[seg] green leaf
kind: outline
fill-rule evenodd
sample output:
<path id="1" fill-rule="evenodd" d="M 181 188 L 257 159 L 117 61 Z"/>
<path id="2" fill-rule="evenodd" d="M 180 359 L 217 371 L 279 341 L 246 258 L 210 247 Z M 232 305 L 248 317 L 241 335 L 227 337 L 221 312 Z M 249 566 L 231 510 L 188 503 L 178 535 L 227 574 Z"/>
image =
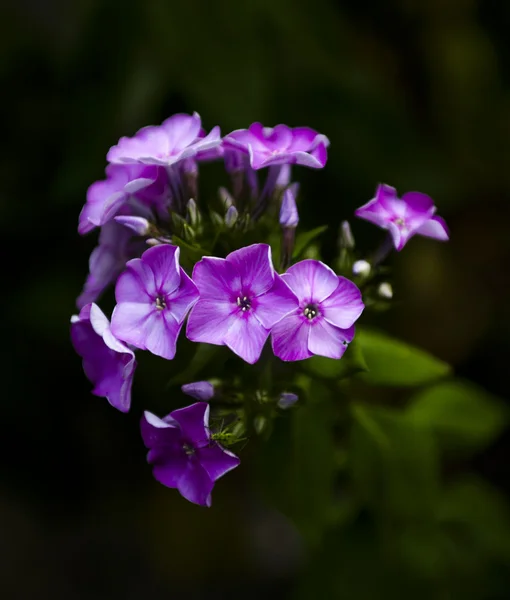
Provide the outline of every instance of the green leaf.
<path id="1" fill-rule="evenodd" d="M 510 562 L 510 508 L 502 495 L 479 477 L 470 475 L 454 483 L 446 489 L 441 502 L 438 506 L 437 517 L 442 526 L 455 534 L 455 538 L 461 542 L 460 548 L 469 546 L 478 553 L 491 555 Z"/>
<path id="2" fill-rule="evenodd" d="M 359 375 L 360 379 L 372 385 L 387 386 L 416 386 L 432 382 L 447 375 L 451 369 L 449 365 L 431 355 L 423 350 L 389 336 L 382 332 L 365 328 L 357 328 L 356 339 L 360 346 L 368 368 L 367 372 Z"/>
<path id="3" fill-rule="evenodd" d="M 293 258 L 298 258 L 310 244 L 312 242 L 320 235 L 327 230 L 328 226 L 321 226 L 314 229 L 306 232 L 300 233 L 296 236 L 296 239 L 293 254 Z"/>
<path id="4" fill-rule="evenodd" d="M 375 512 L 401 519 L 431 516 L 438 491 L 438 461 L 433 437 L 428 430 L 419 427 L 407 419 L 402 412 L 354 403 L 352 407 L 353 422 L 348 457 L 348 463 L 356 491 L 365 505 L 371 507 Z"/>
<path id="5" fill-rule="evenodd" d="M 367 366 L 362 353 L 360 345 L 355 338 L 346 351 L 342 359 L 338 360 L 320 356 L 314 356 L 302 362 L 302 366 L 304 370 L 310 373 L 326 379 L 331 379 L 340 380 L 353 375 L 367 370 Z"/>
<path id="6" fill-rule="evenodd" d="M 257 467 L 262 487 L 274 506 L 292 519 L 308 543 L 314 545 L 318 543 L 326 529 L 341 516 L 334 497 L 334 482 L 337 469 L 332 424 L 334 420 L 334 406 L 325 395 L 327 391 L 320 385 L 314 387 L 314 402 L 300 407 L 276 421 L 273 433 L 269 439 L 259 450 L 257 461 Z"/>
<path id="7" fill-rule="evenodd" d="M 441 383 L 428 388 L 415 394 L 407 410 L 408 418 L 417 424 L 431 428 L 438 437 L 439 441 L 447 448 L 460 449 L 476 449 L 484 446 L 500 433 L 508 422 L 509 412 L 507 408 L 500 399 L 475 386 L 471 383 L 456 380 Z"/>

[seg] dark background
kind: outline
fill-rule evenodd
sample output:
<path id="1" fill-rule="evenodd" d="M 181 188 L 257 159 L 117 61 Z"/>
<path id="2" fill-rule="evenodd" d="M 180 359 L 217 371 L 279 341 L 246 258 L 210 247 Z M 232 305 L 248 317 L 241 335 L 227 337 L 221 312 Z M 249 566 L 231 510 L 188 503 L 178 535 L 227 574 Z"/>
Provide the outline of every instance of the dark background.
<path id="1" fill-rule="evenodd" d="M 19 0 L 3 6 L 0 24 L 0 96 L 3 140 L 0 164 L 0 222 L 2 269 L 2 417 L 0 487 L 0 593 L 3 598 L 102 599 L 288 597 L 305 558 L 299 536 L 288 522 L 257 498 L 247 467 L 229 475 L 214 492 L 214 507 L 209 511 L 193 506 L 152 480 L 137 427 L 142 409 L 162 410 L 184 400 L 164 397 L 164 361 L 143 359 L 135 379 L 133 410 L 126 417 L 93 395 L 68 340 L 69 320 L 84 279 L 95 235 L 80 239 L 75 228 L 89 183 L 103 177 L 106 150 L 122 135 L 131 135 L 143 125 L 157 124 L 175 112 L 199 112 L 207 130 L 218 123 L 224 133 L 259 120 L 266 124 L 308 125 L 327 135 L 331 142 L 328 165 L 320 173 L 299 169 L 304 199 L 301 210 L 303 227 L 332 224 L 323 244 L 332 249 L 339 222 L 372 197 L 377 182 L 430 194 L 452 230 L 448 245 L 417 237 L 394 259 L 396 305 L 379 320 L 391 332 L 451 363 L 459 374 L 508 400 L 510 237 L 510 41 L 510 3 L 493 0 L 291 1 L 186 0 L 182 1 Z M 510 489 L 510 436 L 503 434 L 464 466 L 479 473 L 508 496 Z M 352 225 L 361 246 L 371 249 L 381 236 L 372 226 L 358 221 Z M 475 598 L 506 598 L 505 588 L 497 588 Z M 390 597 L 382 585 L 366 598 Z M 337 597 L 317 588 L 317 598 Z M 372 578 L 369 564 L 359 577 Z"/>

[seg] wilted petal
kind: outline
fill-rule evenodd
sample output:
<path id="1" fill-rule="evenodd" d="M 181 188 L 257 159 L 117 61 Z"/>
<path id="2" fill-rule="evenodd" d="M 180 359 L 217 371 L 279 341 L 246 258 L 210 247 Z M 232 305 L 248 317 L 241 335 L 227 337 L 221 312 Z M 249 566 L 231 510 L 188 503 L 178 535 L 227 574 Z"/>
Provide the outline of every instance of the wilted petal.
<path id="1" fill-rule="evenodd" d="M 306 319 L 299 315 L 293 315 L 284 318 L 275 325 L 271 331 L 273 353 L 282 360 L 287 361 L 293 361 L 302 360 L 311 357 L 312 353 L 308 349 L 308 338 L 310 326 Z"/>
<path id="2" fill-rule="evenodd" d="M 268 292 L 257 297 L 254 311 L 257 318 L 266 329 L 270 329 L 281 319 L 293 311 L 298 308 L 299 303 L 296 296 L 285 282 L 282 277 L 275 273 L 274 285 Z"/>
<path id="3" fill-rule="evenodd" d="M 343 277 L 338 277 L 339 283 L 334 292 L 327 298 L 320 303 L 320 311 L 327 321 L 336 326 L 344 329 L 350 327 L 360 316 L 364 308 L 361 293 L 357 286 L 349 280 Z"/>
<path id="4" fill-rule="evenodd" d="M 331 358 L 338 359 L 342 357 L 347 347 L 348 342 L 352 341 L 354 334 L 354 327 L 347 329 L 341 329 L 330 324 L 324 319 L 318 318 L 311 325 L 308 343 L 308 349 L 314 354 Z"/>
<path id="5" fill-rule="evenodd" d="M 201 448 L 197 451 L 197 457 L 201 465 L 206 471 L 213 482 L 215 481 L 236 467 L 240 464 L 240 459 L 232 453 L 214 442 L 209 445 Z"/>
<path id="6" fill-rule="evenodd" d="M 209 437 L 209 414 L 210 408 L 208 403 L 204 402 L 198 402 L 188 406 L 171 412 L 171 416 L 179 425 L 181 429 L 183 439 L 188 443 L 195 447 L 199 447 L 208 443 Z"/>
<path id="7" fill-rule="evenodd" d="M 237 291 L 254 296 L 258 296 L 268 291 L 273 285 L 275 272 L 272 264 L 271 249 L 269 245 L 265 244 L 254 244 L 235 251 L 229 254 L 226 259 L 228 263 L 232 264 L 240 275 L 242 289 Z"/>
<path id="8" fill-rule="evenodd" d="M 245 313 L 240 313 L 233 318 L 229 329 L 224 338 L 224 342 L 230 349 L 244 360 L 250 364 L 254 364 L 260 357 L 265 342 L 269 334 L 269 330 L 265 328 L 255 316 L 251 310 Z"/>

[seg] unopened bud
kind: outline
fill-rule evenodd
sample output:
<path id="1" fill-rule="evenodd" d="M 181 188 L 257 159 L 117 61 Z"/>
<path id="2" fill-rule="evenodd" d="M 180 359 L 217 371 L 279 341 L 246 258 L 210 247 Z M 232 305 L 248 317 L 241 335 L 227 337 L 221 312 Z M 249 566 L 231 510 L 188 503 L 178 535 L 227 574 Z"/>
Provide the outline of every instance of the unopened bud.
<path id="1" fill-rule="evenodd" d="M 234 226 L 238 219 L 238 212 L 235 206 L 231 205 L 226 212 L 225 217 L 225 222 L 226 226 L 230 228 Z"/>
<path id="2" fill-rule="evenodd" d="M 298 184 L 293 184 L 287 188 L 283 194 L 279 218 L 281 226 L 285 228 L 295 228 L 299 222 L 299 216 L 296 203 L 296 198 L 299 187 Z"/>
<path id="3" fill-rule="evenodd" d="M 391 284 L 387 282 L 383 282 L 378 286 L 377 291 L 378 295 L 382 298 L 387 299 L 391 299 L 393 296 L 393 290 Z"/>
<path id="4" fill-rule="evenodd" d="M 214 395 L 214 386 L 210 382 L 206 381 L 200 381 L 182 385 L 181 388 L 182 392 L 198 400 L 202 401 L 206 401 L 211 399 Z"/>
<path id="5" fill-rule="evenodd" d="M 144 236 L 148 234 L 150 230 L 150 224 L 148 220 L 142 217 L 136 216 L 132 216 L 123 215 L 114 217 L 114 220 L 118 223 L 127 227 L 133 231 L 138 235 Z"/>
<path id="6" fill-rule="evenodd" d="M 224 187 L 220 187 L 218 191 L 219 195 L 219 197 L 226 211 L 231 206 L 235 204 L 232 196 L 228 190 Z"/>
<path id="7" fill-rule="evenodd" d="M 187 204 L 187 210 L 190 224 L 192 227 L 196 227 L 199 225 L 201 218 L 195 201 L 192 197 Z"/>
<path id="8" fill-rule="evenodd" d="M 371 266 L 369 262 L 365 260 L 359 260 L 355 261 L 352 267 L 352 273 L 355 275 L 360 275 L 366 278 L 370 274 L 371 270 Z"/>
<path id="9" fill-rule="evenodd" d="M 277 403 L 278 407 L 282 409 L 287 409 L 294 405 L 298 400 L 297 394 L 284 392 L 280 394 L 279 399 Z"/>
<path id="10" fill-rule="evenodd" d="M 354 249 L 355 245 L 355 241 L 349 224 L 347 221 L 343 221 L 340 228 L 339 243 L 341 248 L 346 249 L 350 249 L 350 250 Z"/>

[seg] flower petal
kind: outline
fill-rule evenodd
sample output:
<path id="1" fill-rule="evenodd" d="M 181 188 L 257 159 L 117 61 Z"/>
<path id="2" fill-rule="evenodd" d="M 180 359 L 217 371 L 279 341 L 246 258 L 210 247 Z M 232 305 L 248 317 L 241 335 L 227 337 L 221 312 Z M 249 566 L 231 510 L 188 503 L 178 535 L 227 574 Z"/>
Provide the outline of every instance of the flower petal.
<path id="1" fill-rule="evenodd" d="M 171 116 L 162 123 L 161 127 L 167 134 L 169 150 L 178 149 L 182 149 L 193 143 L 197 138 L 200 132 L 201 126 L 201 118 L 196 112 L 192 115 L 181 113 Z"/>
<path id="2" fill-rule="evenodd" d="M 193 270 L 193 280 L 199 290 L 201 299 L 217 300 L 225 302 L 235 302 L 237 296 L 241 291 L 241 278 L 235 266 L 224 259 L 213 257 L 203 257 L 195 266 Z"/>
<path id="3" fill-rule="evenodd" d="M 428 237 L 443 241 L 447 241 L 449 238 L 449 233 L 448 228 L 445 222 L 442 218 L 438 216 L 434 216 L 423 224 L 419 228 L 415 233 Z"/>
<path id="4" fill-rule="evenodd" d="M 212 481 L 215 481 L 236 467 L 240 464 L 240 459 L 231 452 L 223 448 L 215 442 L 214 442 L 209 445 L 198 450 L 197 455 L 199 462 L 206 471 Z"/>
<path id="5" fill-rule="evenodd" d="M 156 313 L 157 309 L 152 305 L 144 303 L 123 302 L 116 305 L 112 313 L 111 330 L 114 335 L 119 339 L 140 349 L 145 349 L 145 340 L 147 333 L 147 324 L 152 325 L 152 316 Z"/>
<path id="6" fill-rule="evenodd" d="M 181 267 L 180 270 L 180 286 L 169 295 L 166 296 L 167 308 L 178 323 L 182 323 L 191 307 L 192 307 L 199 298 L 199 293 L 196 286 L 191 279 Z"/>
<path id="7" fill-rule="evenodd" d="M 149 411 L 145 411 L 140 422 L 141 433 L 145 446 L 150 449 L 160 446 L 167 446 L 169 450 L 173 448 L 175 450 L 182 447 L 181 438 L 181 433 L 180 429 L 177 425 L 160 418 Z"/>
<path id="8" fill-rule="evenodd" d="M 178 483 L 178 489 L 182 496 L 189 501 L 196 504 L 209 507 L 211 506 L 211 494 L 214 484 L 204 468 L 200 464 L 195 458 L 194 460 L 188 460 L 185 471 Z"/>
<path id="9" fill-rule="evenodd" d="M 153 272 L 156 289 L 157 294 L 169 294 L 178 288 L 180 281 L 179 259 L 180 249 L 176 246 L 168 244 L 162 244 L 153 247 L 145 251 L 141 259 Z"/>
<path id="10" fill-rule="evenodd" d="M 209 431 L 209 414 L 210 408 L 208 402 L 198 402 L 189 406 L 172 411 L 169 415 L 180 425 L 182 436 L 186 442 L 196 447 L 200 447 L 207 444 L 210 436 Z"/>
<path id="11" fill-rule="evenodd" d="M 311 357 L 312 353 L 308 349 L 308 340 L 310 325 L 302 316 L 296 314 L 286 317 L 277 323 L 271 330 L 272 343 L 273 353 L 283 361 L 293 361 L 302 360 Z"/>
<path id="12" fill-rule="evenodd" d="M 338 277 L 331 268 L 319 261 L 311 259 L 306 259 L 290 267 L 283 277 L 285 281 L 296 295 L 301 303 L 319 303 L 331 295 L 338 285 Z"/>
<path id="13" fill-rule="evenodd" d="M 328 322 L 336 326 L 344 329 L 352 326 L 361 314 L 364 308 L 361 293 L 357 286 L 349 280 L 343 277 L 338 277 L 339 281 L 338 286 L 330 296 L 321 302 L 320 307 L 320 311 Z"/>
<path id="14" fill-rule="evenodd" d="M 129 261 L 126 265 L 126 270 L 118 277 L 115 289 L 115 295 L 117 303 L 129 302 L 130 303 L 152 303 L 152 300 L 157 296 L 154 275 L 149 266 L 143 261 L 137 258 Z"/>
<path id="15" fill-rule="evenodd" d="M 186 335 L 191 341 L 198 342 L 203 342 L 218 345 L 223 345 L 226 336 L 235 319 L 235 315 L 238 311 L 238 306 L 230 302 L 221 302 L 208 299 L 206 300 L 199 300 L 192 309 L 189 316 L 187 324 Z"/>
<path id="16" fill-rule="evenodd" d="M 207 381 L 200 381 L 187 384 L 181 385 L 181 391 L 186 394 L 196 399 L 201 401 L 205 401 L 209 400 L 214 397 L 215 392 L 214 385 Z"/>
<path id="17" fill-rule="evenodd" d="M 268 292 L 257 297 L 254 312 L 256 317 L 266 329 L 271 329 L 277 322 L 290 313 L 298 308 L 299 303 L 296 296 L 285 282 L 281 276 L 275 273 L 274 285 Z"/>
<path id="18" fill-rule="evenodd" d="M 253 244 L 230 253 L 226 258 L 227 262 L 234 265 L 241 278 L 242 292 L 247 295 L 258 296 L 268 291 L 273 286 L 275 272 L 273 267 L 270 246 L 266 244 Z"/>
<path id="19" fill-rule="evenodd" d="M 144 326 L 144 348 L 154 354 L 171 361 L 175 356 L 177 339 L 182 327 L 182 322 L 178 324 L 168 309 L 160 312 L 155 310 L 146 322 Z"/>
<path id="20" fill-rule="evenodd" d="M 224 338 L 224 342 L 230 349 L 244 360 L 250 364 L 254 364 L 260 357 L 265 342 L 269 334 L 269 330 L 264 327 L 252 312 L 254 311 L 249 311 L 245 313 L 240 312 L 232 319 L 232 323 L 227 333 Z"/>
<path id="21" fill-rule="evenodd" d="M 327 357 L 335 359 L 340 359 L 343 355 L 347 347 L 348 342 L 352 341 L 354 334 L 354 327 L 347 329 L 341 329 L 330 324 L 325 319 L 317 318 L 311 325 L 308 343 L 308 348 L 313 354 Z"/>

